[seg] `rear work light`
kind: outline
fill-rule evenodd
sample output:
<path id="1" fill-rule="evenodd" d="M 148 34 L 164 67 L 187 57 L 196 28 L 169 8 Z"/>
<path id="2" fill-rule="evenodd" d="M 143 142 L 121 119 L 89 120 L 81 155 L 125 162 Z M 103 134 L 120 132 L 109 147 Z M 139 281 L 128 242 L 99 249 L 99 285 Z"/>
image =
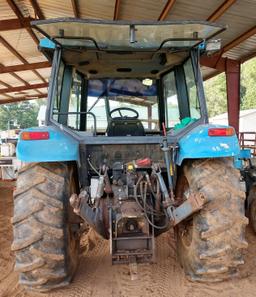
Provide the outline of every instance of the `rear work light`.
<path id="1" fill-rule="evenodd" d="M 231 136 L 235 135 L 235 131 L 234 128 L 230 127 L 228 128 L 212 128 L 208 129 L 208 135 L 211 136 Z"/>
<path id="2" fill-rule="evenodd" d="M 22 132 L 21 135 L 21 139 L 24 140 L 45 140 L 49 139 L 49 132 L 33 131 L 35 132 Z"/>

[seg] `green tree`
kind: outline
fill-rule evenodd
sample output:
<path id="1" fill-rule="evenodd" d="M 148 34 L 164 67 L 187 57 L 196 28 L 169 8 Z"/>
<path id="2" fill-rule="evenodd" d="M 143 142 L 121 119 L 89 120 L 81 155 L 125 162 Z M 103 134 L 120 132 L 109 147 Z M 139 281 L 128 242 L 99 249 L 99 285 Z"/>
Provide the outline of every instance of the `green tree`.
<path id="1" fill-rule="evenodd" d="M 0 105 L 0 130 L 6 130 L 9 128 L 11 129 L 16 128 L 20 128 L 22 129 L 34 126 L 37 126 L 37 117 L 39 109 L 39 105 L 41 105 L 36 102 L 25 101 L 21 102 L 15 103 L 10 104 Z"/>
<path id="2" fill-rule="evenodd" d="M 215 116 L 216 115 L 221 114 L 227 111 L 227 103 L 226 88 L 226 84 L 225 73 L 218 75 L 204 82 L 205 93 L 206 101 L 208 109 L 209 117 Z"/>
<path id="3" fill-rule="evenodd" d="M 204 82 L 206 99 L 209 115 L 211 117 L 223 113 L 227 111 L 226 83 L 225 73 L 223 73 L 215 77 Z M 256 108 L 256 58 L 254 58 L 245 63 L 241 67 L 241 83 L 240 87 L 241 105 L 241 110 Z"/>
<path id="4" fill-rule="evenodd" d="M 242 110 L 256 108 L 256 58 L 253 59 L 248 61 L 241 65 L 241 108 Z"/>

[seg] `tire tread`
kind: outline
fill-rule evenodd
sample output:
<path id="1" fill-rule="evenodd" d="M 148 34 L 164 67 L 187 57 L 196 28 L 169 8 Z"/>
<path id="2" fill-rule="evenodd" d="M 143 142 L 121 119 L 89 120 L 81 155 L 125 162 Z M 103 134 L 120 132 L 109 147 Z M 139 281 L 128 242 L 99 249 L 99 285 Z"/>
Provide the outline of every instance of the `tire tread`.
<path id="1" fill-rule="evenodd" d="M 67 285 L 72 278 L 77 262 L 69 259 L 78 256 L 78 248 L 76 255 L 72 255 L 67 245 L 68 231 L 67 213 L 68 205 L 70 178 L 70 169 L 66 164 L 60 163 L 35 163 L 29 164 L 22 168 L 19 174 L 17 182 L 17 188 L 14 194 L 14 215 L 12 220 L 14 233 L 14 240 L 12 245 L 12 249 L 16 254 L 16 259 L 15 270 L 20 272 L 19 283 L 30 289 L 38 291 L 44 291 Z"/>

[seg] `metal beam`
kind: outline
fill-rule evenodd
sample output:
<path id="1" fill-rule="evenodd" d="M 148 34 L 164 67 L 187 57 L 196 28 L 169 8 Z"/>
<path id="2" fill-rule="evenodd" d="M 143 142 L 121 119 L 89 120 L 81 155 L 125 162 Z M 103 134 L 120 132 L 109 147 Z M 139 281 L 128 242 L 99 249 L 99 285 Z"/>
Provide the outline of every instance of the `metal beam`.
<path id="1" fill-rule="evenodd" d="M 12 0 L 6 0 L 8 4 L 11 8 L 18 18 L 20 20 L 21 24 L 23 23 L 25 18 L 18 7 L 16 3 Z M 39 40 L 38 39 L 34 33 L 31 28 L 26 28 L 27 31 L 30 35 L 36 44 L 39 44 Z"/>
<path id="2" fill-rule="evenodd" d="M 31 28 L 26 28 L 27 31 L 35 43 L 36 44 L 38 45 L 39 43 L 39 41 L 35 34 Z"/>
<path id="3" fill-rule="evenodd" d="M 168 0 L 168 2 L 166 4 L 159 17 L 158 20 L 159 21 L 165 20 L 167 16 L 172 8 L 176 1 L 177 0 Z"/>
<path id="4" fill-rule="evenodd" d="M 215 72 L 210 74 L 203 77 L 204 82 L 205 81 L 214 77 L 222 73 L 223 72 L 216 71 Z"/>
<path id="5" fill-rule="evenodd" d="M 200 60 L 200 65 L 208 67 L 213 68 L 221 72 L 225 71 L 226 67 L 226 59 L 228 58 L 222 58 L 221 55 L 226 52 L 227 52 L 240 44 L 244 41 L 256 34 L 256 26 L 255 26 L 250 29 L 239 36 L 229 43 L 223 47 L 219 54 L 215 54 L 215 55 L 209 57 L 207 56 L 202 56 Z M 239 62 L 243 63 L 247 60 L 256 56 L 256 51 L 251 54 L 241 58 Z"/>
<path id="6" fill-rule="evenodd" d="M 30 2 L 34 10 L 36 15 L 37 15 L 39 19 L 45 19 L 45 17 L 37 1 L 38 0 L 30 0 Z"/>
<path id="7" fill-rule="evenodd" d="M 225 71 L 226 65 L 226 58 L 221 57 L 221 54 L 217 55 L 211 56 L 210 57 L 205 55 L 201 56 L 200 61 L 200 65 L 211 68 L 215 69 L 221 72 L 224 71 Z"/>
<path id="8" fill-rule="evenodd" d="M 18 80 L 26 86 L 29 86 L 29 83 L 25 80 L 15 73 L 10 73 L 10 75 L 11 75 L 16 79 Z"/>
<path id="9" fill-rule="evenodd" d="M 73 11 L 75 18 L 80 18 L 80 12 L 79 14 L 78 4 L 77 0 L 71 0 Z"/>
<path id="10" fill-rule="evenodd" d="M 228 119 L 229 125 L 233 126 L 235 128 L 237 135 L 239 132 L 239 122 L 240 100 L 240 62 L 235 60 L 227 59 L 226 62 L 226 78 L 227 92 L 228 114 Z"/>
<path id="11" fill-rule="evenodd" d="M 220 57 L 220 55 L 215 55 L 211 57 L 210 57 L 203 55 L 200 59 L 200 65 L 203 66 L 210 68 L 216 69 L 217 70 L 216 75 L 224 71 L 225 71 L 226 65 L 226 60 L 227 58 Z M 238 60 L 241 64 L 251 59 L 256 57 L 256 51 L 253 52 L 244 56 Z M 204 78 L 207 79 L 212 77 L 215 75 L 211 75 L 208 78 L 208 76 Z"/>
<path id="12" fill-rule="evenodd" d="M 0 64 L 0 73 L 7 73 L 23 71 L 38 69 L 46 68 L 51 67 L 51 65 L 50 63 L 46 61 L 47 62 L 40 62 L 27 64 L 23 64 L 10 66 L 1 66 Z"/>
<path id="13" fill-rule="evenodd" d="M 12 99 L 13 97 L 7 94 L 5 94 L 5 97 Z"/>
<path id="14" fill-rule="evenodd" d="M 18 80 L 25 85 L 30 85 L 26 82 L 28 81 L 26 81 L 19 76 L 15 73 L 10 73 L 10 75 L 14 77 L 14 78 Z M 0 63 L 0 67 L 6 67 L 1 63 Z"/>
<path id="15" fill-rule="evenodd" d="M 223 53 L 228 51 L 237 46 L 244 41 L 249 38 L 256 34 L 256 25 L 250 29 L 239 36 L 229 43 L 223 47 L 222 51 Z"/>
<path id="16" fill-rule="evenodd" d="M 8 4 L 16 15 L 21 22 L 23 21 L 24 17 L 16 4 L 13 0 L 6 0 Z"/>
<path id="17" fill-rule="evenodd" d="M 219 56 L 221 55 L 209 57 L 204 55 L 200 59 L 200 65 L 203 66 L 217 70 L 211 74 L 204 77 L 204 80 L 210 79 L 211 78 L 219 74 L 220 74 L 226 70 L 227 57 L 225 58 Z M 256 57 L 256 52 L 253 53 L 245 56 L 239 60 L 237 61 L 241 64 L 252 58 Z"/>
<path id="18" fill-rule="evenodd" d="M 26 90 L 31 90 L 35 89 L 44 88 L 48 87 L 48 83 L 42 83 L 38 84 L 33 84 L 26 86 L 11 87 L 5 88 L 0 89 L 0 94 L 10 93 L 14 92 L 18 92 Z"/>
<path id="19" fill-rule="evenodd" d="M 119 15 L 120 7 L 121 0 L 116 0 L 115 2 L 115 6 L 113 20 L 118 20 Z"/>
<path id="20" fill-rule="evenodd" d="M 19 19 L 12 19 L 0 20 L 0 31 L 6 31 L 22 29 L 30 27 L 30 22 L 35 19 L 28 17 L 27 18 L 23 18 L 25 19 L 21 22 Z"/>
<path id="21" fill-rule="evenodd" d="M 40 99 L 47 98 L 48 94 L 42 94 L 40 95 L 36 95 L 32 98 L 33 97 L 13 97 L 10 99 L 0 99 L 0 105 L 3 104 L 13 103 L 23 101 L 31 100 Z"/>
<path id="22" fill-rule="evenodd" d="M 8 84 L 1 80 L 0 79 L 0 84 L 6 87 L 7 88 L 11 87 L 12 86 Z"/>
<path id="23" fill-rule="evenodd" d="M 1 36 L 0 37 L 0 42 L 14 55 L 23 63 L 25 64 L 29 64 L 27 60 L 17 52 L 17 50 L 13 47 Z M 40 73 L 39 74 L 36 70 L 32 70 L 33 73 L 41 80 L 45 83 L 46 83 L 46 80 L 42 77 Z"/>
<path id="24" fill-rule="evenodd" d="M 26 59 L 19 54 L 17 50 L 13 47 L 1 36 L 0 37 L 0 41 L 3 45 L 5 47 L 15 56 L 23 63 L 26 64 L 28 63 Z"/>
<path id="25" fill-rule="evenodd" d="M 228 58 L 222 58 L 221 55 L 226 52 L 227 52 L 240 44 L 249 38 L 256 34 L 256 26 L 253 27 L 236 38 L 223 47 L 219 54 L 209 57 L 205 56 L 201 57 L 200 62 L 201 65 L 212 68 L 216 69 L 217 71 L 212 74 L 203 78 L 205 80 L 209 79 L 217 75 L 226 70 L 226 59 Z M 215 21 L 221 17 L 236 1 L 237 0 L 226 0 L 208 17 L 207 21 Z M 256 52 L 253 53 L 245 56 L 241 58 L 241 59 L 237 62 L 242 63 L 256 56 Z"/>
<path id="26" fill-rule="evenodd" d="M 238 0 L 226 0 L 207 18 L 207 21 L 215 22 L 218 19 L 237 1 Z"/>
<path id="27" fill-rule="evenodd" d="M 40 94 L 40 95 L 44 93 L 42 92 L 38 89 L 34 90 L 39 94 Z"/>
<path id="28" fill-rule="evenodd" d="M 31 70 L 33 73 L 45 83 L 47 83 L 46 79 L 36 70 Z"/>

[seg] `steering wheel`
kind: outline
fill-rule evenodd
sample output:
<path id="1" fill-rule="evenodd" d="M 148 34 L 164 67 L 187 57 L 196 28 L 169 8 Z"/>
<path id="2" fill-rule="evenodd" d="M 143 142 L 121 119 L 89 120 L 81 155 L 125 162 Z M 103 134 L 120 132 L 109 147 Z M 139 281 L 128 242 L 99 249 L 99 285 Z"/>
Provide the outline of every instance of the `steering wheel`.
<path id="1" fill-rule="evenodd" d="M 113 109 L 110 113 L 110 117 L 113 119 L 134 119 L 138 119 L 139 115 L 139 113 L 134 109 L 126 107 L 121 107 L 119 108 Z M 124 116 L 121 111 L 130 111 L 134 113 L 136 115 L 134 116 Z M 115 117 L 113 118 L 112 115 L 115 112 L 119 112 L 120 117 Z"/>

